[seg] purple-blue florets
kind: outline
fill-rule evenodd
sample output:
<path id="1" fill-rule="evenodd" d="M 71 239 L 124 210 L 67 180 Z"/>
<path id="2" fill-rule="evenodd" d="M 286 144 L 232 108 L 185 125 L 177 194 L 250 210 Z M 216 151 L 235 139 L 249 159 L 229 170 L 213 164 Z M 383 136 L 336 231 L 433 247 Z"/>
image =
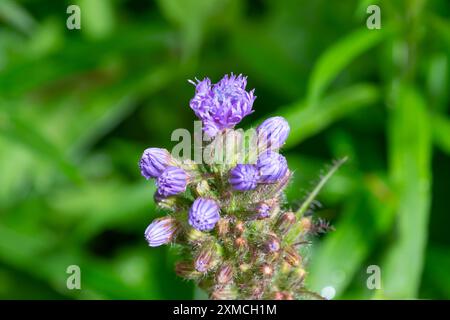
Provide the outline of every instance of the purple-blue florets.
<path id="1" fill-rule="evenodd" d="M 145 233 L 145 237 L 150 247 L 156 247 L 170 242 L 174 236 L 177 229 L 176 223 L 175 219 L 169 217 L 160 218 L 155 220 L 146 228 Z"/>
<path id="2" fill-rule="evenodd" d="M 140 160 L 139 165 L 142 175 L 147 179 L 153 178 L 157 178 L 171 162 L 171 156 L 169 152 L 165 149 L 157 148 L 147 148 L 144 152 Z"/>
<path id="3" fill-rule="evenodd" d="M 290 127 L 288 123 L 282 116 L 277 116 L 266 119 L 262 124 L 258 126 L 257 130 L 258 136 L 258 148 L 261 150 L 269 149 L 273 150 L 277 150 L 283 146 L 288 136 L 290 131 Z"/>
<path id="4" fill-rule="evenodd" d="M 192 205 L 189 211 L 189 216 L 188 221 L 191 226 L 196 229 L 200 231 L 209 231 L 213 229 L 220 218 L 219 209 L 217 202 L 211 199 L 201 198 L 197 198 Z"/>
<path id="5" fill-rule="evenodd" d="M 244 117 L 252 112 L 253 103 L 256 98 L 254 95 L 254 90 L 248 91 L 245 90 L 247 83 L 247 78 L 241 75 L 237 76 L 231 73 L 231 76 L 226 75 L 217 83 L 212 85 L 210 79 L 206 78 L 196 83 L 192 82 L 196 87 L 195 97 L 191 99 L 190 106 L 203 123 L 204 131 L 208 136 L 213 137 L 225 129 L 232 128 L 241 121 Z"/>
<path id="6" fill-rule="evenodd" d="M 188 180 L 188 176 L 184 170 L 180 168 L 172 166 L 168 166 L 161 174 L 158 178 L 156 182 L 158 189 L 157 191 L 160 196 L 166 197 L 178 194 L 184 192 L 186 188 Z"/>
<path id="7" fill-rule="evenodd" d="M 260 174 L 260 183 L 274 183 L 278 181 L 286 175 L 288 168 L 287 162 L 284 156 L 280 154 L 273 151 L 268 151 L 262 153 L 259 157 L 256 164 Z"/>
<path id="8" fill-rule="evenodd" d="M 247 164 L 239 164 L 230 170 L 229 177 L 229 182 L 235 190 L 242 191 L 246 191 L 255 189 L 259 180 L 259 172 L 255 165 Z"/>

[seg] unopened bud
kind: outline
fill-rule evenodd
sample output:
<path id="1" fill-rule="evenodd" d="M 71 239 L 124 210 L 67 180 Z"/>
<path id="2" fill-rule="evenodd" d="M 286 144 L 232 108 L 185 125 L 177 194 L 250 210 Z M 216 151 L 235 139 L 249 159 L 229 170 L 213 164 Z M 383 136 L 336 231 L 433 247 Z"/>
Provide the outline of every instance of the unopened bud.
<path id="1" fill-rule="evenodd" d="M 258 300 L 262 299 L 262 294 L 263 296 L 264 291 L 263 287 L 258 285 L 255 285 L 251 290 L 251 295 L 253 300 Z"/>
<path id="2" fill-rule="evenodd" d="M 245 226 L 243 222 L 241 221 L 237 221 L 234 227 L 235 232 L 238 234 L 243 234 L 245 230 Z"/>
<path id="3" fill-rule="evenodd" d="M 250 264 L 245 263 L 241 263 L 243 264 L 239 265 L 239 268 L 241 272 L 247 272 L 251 268 Z"/>
<path id="4" fill-rule="evenodd" d="M 277 222 L 277 226 L 279 231 L 283 234 L 287 233 L 292 226 L 296 221 L 296 217 L 294 213 L 292 212 L 284 212 L 279 218 Z"/>
<path id="5" fill-rule="evenodd" d="M 301 257 L 296 250 L 292 247 L 286 247 L 284 251 L 285 255 L 284 256 L 285 261 L 291 265 L 292 266 L 299 266 L 301 262 Z"/>
<path id="6" fill-rule="evenodd" d="M 305 233 L 310 231 L 312 226 L 312 222 L 310 217 L 302 217 L 300 221 L 301 228 L 304 233 L 305 231 Z"/>
<path id="7" fill-rule="evenodd" d="M 265 248 L 267 252 L 274 253 L 279 251 L 280 249 L 280 241 L 276 235 L 274 234 L 270 234 L 265 244 Z"/>
<path id="8" fill-rule="evenodd" d="M 286 274 L 290 273 L 292 271 L 292 267 L 288 262 L 284 261 L 281 262 L 280 271 L 281 273 Z"/>
<path id="9" fill-rule="evenodd" d="M 278 291 L 274 293 L 273 296 L 273 300 L 284 300 L 284 294 L 282 292 Z"/>
<path id="10" fill-rule="evenodd" d="M 168 210 L 173 211 L 175 211 L 178 206 L 178 201 L 177 197 L 172 196 L 168 197 L 165 197 L 161 195 L 157 192 L 155 192 L 154 195 L 154 201 L 159 208 Z"/>
<path id="11" fill-rule="evenodd" d="M 219 262 L 219 257 L 214 243 L 210 244 L 206 244 L 202 250 L 200 252 L 196 258 L 194 264 L 196 270 L 200 272 L 205 273 L 215 267 Z"/>
<path id="12" fill-rule="evenodd" d="M 291 293 L 287 292 L 285 292 L 283 293 L 284 299 L 285 300 L 294 300 L 294 299 Z"/>
<path id="13" fill-rule="evenodd" d="M 202 274 L 194 269 L 193 263 L 191 262 L 186 261 L 182 261 L 175 264 L 175 271 L 177 275 L 186 279 L 197 279 L 202 276 Z"/>
<path id="14" fill-rule="evenodd" d="M 247 242 L 243 237 L 239 237 L 237 238 L 236 238 L 234 242 L 237 249 L 239 250 L 243 250 L 247 248 Z"/>
<path id="15" fill-rule="evenodd" d="M 229 283 L 233 278 L 233 269 L 231 265 L 229 264 L 225 264 L 223 265 L 222 265 L 217 273 L 216 278 L 217 283 L 222 284 L 222 285 L 225 284 Z"/>
<path id="16" fill-rule="evenodd" d="M 194 244 L 200 244 L 208 239 L 208 235 L 205 233 L 193 228 L 189 228 L 186 233 L 186 238 L 189 243 Z"/>
<path id="17" fill-rule="evenodd" d="M 200 197 L 208 197 L 210 194 L 211 190 L 209 185 L 207 181 L 205 180 L 201 180 L 195 187 L 195 193 Z"/>
<path id="18" fill-rule="evenodd" d="M 226 285 L 228 286 L 223 286 L 215 289 L 212 293 L 210 297 L 211 299 L 216 300 L 233 300 L 237 298 L 237 291 L 235 287 L 230 285 Z"/>
<path id="19" fill-rule="evenodd" d="M 228 236 L 230 227 L 229 228 L 230 221 L 229 223 L 229 219 L 225 218 L 221 218 L 218 222 L 216 226 L 218 235 L 222 238 L 226 238 Z"/>
<path id="20" fill-rule="evenodd" d="M 273 294 L 273 299 L 276 300 L 293 300 L 293 296 L 289 292 L 279 291 L 278 291 Z"/>
<path id="21" fill-rule="evenodd" d="M 260 271 L 263 276 L 267 278 L 272 276 L 273 274 L 273 269 L 270 265 L 266 264 L 264 264 L 260 267 Z"/>

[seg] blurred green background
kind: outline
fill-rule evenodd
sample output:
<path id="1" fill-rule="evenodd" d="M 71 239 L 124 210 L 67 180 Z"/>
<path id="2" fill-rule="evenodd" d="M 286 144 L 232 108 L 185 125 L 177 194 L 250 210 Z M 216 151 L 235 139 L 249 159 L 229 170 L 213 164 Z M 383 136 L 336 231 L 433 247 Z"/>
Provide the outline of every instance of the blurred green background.
<path id="1" fill-rule="evenodd" d="M 186 80 L 209 76 L 215 82 L 228 72 L 248 74 L 249 88 L 256 88 L 255 113 L 244 120 L 241 126 L 252 127 L 271 114 L 284 115 L 293 127 L 284 153 L 296 175 L 287 195 L 293 206 L 297 206 L 331 160 L 348 155 L 349 159 L 318 197 L 322 205 L 314 214 L 331 220 L 337 230 L 318 239 L 313 247 L 308 282 L 310 288 L 319 292 L 325 286 L 334 286 L 340 299 L 450 298 L 450 249 L 448 195 L 450 176 L 450 125 L 449 112 L 450 4 L 448 0 L 373 1 L 285 0 L 281 1 L 195 0 L 90 0 L 68 1 L 40 0 L 0 0 L 0 298 L 156 299 L 195 298 L 203 297 L 192 285 L 177 278 L 172 270 L 176 256 L 168 247 L 149 249 L 142 234 L 152 219 L 163 214 L 154 209 L 152 194 L 155 187 L 140 176 L 137 163 L 144 148 L 154 146 L 170 148 L 177 144 L 169 139 L 175 128 L 193 129 L 194 114 L 187 105 L 195 90 Z M 368 265 L 380 265 L 383 290 L 368 290 L 366 285 Z M 82 290 L 66 289 L 66 268 L 70 265 L 80 265 Z M 367 5 L 378 4 L 381 9 L 381 30 L 366 29 Z M 66 29 L 67 8 L 72 3 L 81 7 L 81 30 Z"/>

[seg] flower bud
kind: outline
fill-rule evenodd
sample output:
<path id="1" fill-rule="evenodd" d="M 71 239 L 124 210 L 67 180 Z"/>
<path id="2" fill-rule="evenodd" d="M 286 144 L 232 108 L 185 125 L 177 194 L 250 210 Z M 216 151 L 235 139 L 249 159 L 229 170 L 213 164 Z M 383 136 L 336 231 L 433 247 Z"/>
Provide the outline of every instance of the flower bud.
<path id="1" fill-rule="evenodd" d="M 299 266 L 301 263 L 301 257 L 296 250 L 292 247 L 286 247 L 284 250 L 284 258 L 286 262 L 295 267 Z"/>
<path id="2" fill-rule="evenodd" d="M 188 229 L 185 235 L 188 242 L 195 245 L 199 244 L 207 240 L 208 239 L 208 235 L 196 229 L 192 228 L 188 228 Z"/>
<path id="3" fill-rule="evenodd" d="M 240 271 L 244 273 L 251 269 L 251 265 L 247 263 L 243 263 L 239 265 L 239 267 Z"/>
<path id="4" fill-rule="evenodd" d="M 225 284 L 229 283 L 233 278 L 233 269 L 231 265 L 229 264 L 225 264 L 221 266 L 217 273 L 216 278 L 217 283 L 222 285 Z"/>
<path id="5" fill-rule="evenodd" d="M 210 297 L 211 299 L 216 300 L 235 300 L 237 297 L 237 292 L 236 288 L 232 285 L 228 285 L 226 286 L 222 286 L 215 289 L 212 293 Z"/>
<path id="6" fill-rule="evenodd" d="M 271 215 L 271 211 L 272 207 L 268 204 L 266 202 L 262 202 L 258 204 L 257 205 L 255 209 L 256 211 L 256 219 L 262 220 L 263 219 L 269 218 Z"/>
<path id="7" fill-rule="evenodd" d="M 195 189 L 195 193 L 200 197 L 208 196 L 210 194 L 211 190 L 209 185 L 207 181 L 206 180 L 202 180 L 196 184 Z"/>
<path id="8" fill-rule="evenodd" d="M 274 292 L 273 295 L 273 300 L 283 300 L 284 298 L 284 294 L 282 292 L 278 291 L 276 292 Z"/>
<path id="9" fill-rule="evenodd" d="M 174 163 L 174 162 L 170 154 L 166 149 L 156 148 L 147 148 L 144 152 L 140 160 L 139 165 L 142 174 L 146 179 L 155 178 L 159 177 L 164 170 L 165 170 L 167 166 Z"/>
<path id="10" fill-rule="evenodd" d="M 284 296 L 284 300 L 294 300 L 294 299 L 291 293 L 287 292 L 284 292 L 283 294 Z"/>
<path id="11" fill-rule="evenodd" d="M 261 300 L 264 292 L 264 288 L 260 285 L 256 285 L 251 288 L 251 299 L 254 300 Z"/>
<path id="12" fill-rule="evenodd" d="M 145 233 L 145 237 L 150 247 L 156 247 L 170 242 L 174 237 L 177 230 L 177 223 L 175 219 L 171 217 L 165 217 L 156 219 L 146 228 Z"/>
<path id="13" fill-rule="evenodd" d="M 194 262 L 195 269 L 200 272 L 205 273 L 212 269 L 219 263 L 219 259 L 218 254 L 216 250 L 217 249 L 214 243 L 212 243 L 204 246 L 204 247 L 200 252 L 196 258 Z"/>
<path id="14" fill-rule="evenodd" d="M 279 251 L 281 246 L 280 241 L 276 235 L 275 234 L 271 234 L 266 241 L 265 246 L 266 251 L 272 253 L 278 252 Z"/>
<path id="15" fill-rule="evenodd" d="M 158 190 L 157 191 L 158 195 L 162 197 L 166 197 L 184 192 L 186 188 L 188 181 L 188 177 L 184 170 L 178 167 L 168 166 L 161 174 L 158 178 L 157 181 Z"/>
<path id="16" fill-rule="evenodd" d="M 312 222 L 310 217 L 302 217 L 300 220 L 300 224 L 302 231 L 306 233 L 310 231 L 312 227 Z"/>
<path id="17" fill-rule="evenodd" d="M 283 234 L 287 233 L 291 227 L 295 224 L 296 220 L 296 217 L 294 213 L 289 211 L 284 213 L 279 217 L 279 218 L 277 222 L 277 227 L 279 231 Z"/>
<path id="18" fill-rule="evenodd" d="M 194 202 L 189 211 L 189 217 L 188 221 L 191 226 L 196 229 L 200 231 L 208 231 L 212 230 L 220 218 L 219 207 L 215 200 L 204 198 L 197 198 Z"/>
<path id="19" fill-rule="evenodd" d="M 262 124 L 258 126 L 257 130 L 258 138 L 258 149 L 260 152 L 269 149 L 273 150 L 277 150 L 283 146 L 289 134 L 290 130 L 289 123 L 282 117 L 278 116 L 266 119 Z"/>
<path id="20" fill-rule="evenodd" d="M 288 170 L 287 162 L 284 156 L 275 152 L 271 151 L 267 151 L 262 153 L 258 158 L 256 166 L 259 171 L 260 175 L 260 183 L 274 183 L 283 178 L 286 174 Z"/>
<path id="21" fill-rule="evenodd" d="M 263 276 L 264 277 L 268 278 L 272 276 L 273 274 L 273 268 L 268 264 L 264 264 L 260 266 L 260 271 Z"/>
<path id="22" fill-rule="evenodd" d="M 246 191 L 255 189 L 259 180 L 259 172 L 255 165 L 247 164 L 239 164 L 230 170 L 229 177 L 229 182 L 234 189 L 240 191 Z"/>
<path id="23" fill-rule="evenodd" d="M 244 222 L 240 221 L 237 221 L 234 227 L 235 232 L 238 234 L 243 234 L 245 230 L 245 226 Z"/>
<path id="24" fill-rule="evenodd" d="M 235 239 L 234 243 L 236 247 L 239 251 L 245 250 L 247 247 L 247 242 L 243 237 L 239 237 Z"/>
<path id="25" fill-rule="evenodd" d="M 172 211 L 176 211 L 178 207 L 180 207 L 181 204 L 178 198 L 173 196 L 168 197 L 164 197 L 157 192 L 155 192 L 154 195 L 154 201 L 155 203 L 159 208 L 168 210 Z"/>
<path id="26" fill-rule="evenodd" d="M 202 273 L 199 272 L 194 269 L 193 264 L 192 262 L 185 261 L 181 261 L 176 263 L 175 267 L 175 271 L 177 275 L 183 278 L 188 279 L 197 279 L 201 277 Z"/>
<path id="27" fill-rule="evenodd" d="M 227 237 L 230 230 L 230 222 L 228 218 L 221 218 L 217 223 L 217 232 L 219 236 L 219 237 L 223 238 Z"/>

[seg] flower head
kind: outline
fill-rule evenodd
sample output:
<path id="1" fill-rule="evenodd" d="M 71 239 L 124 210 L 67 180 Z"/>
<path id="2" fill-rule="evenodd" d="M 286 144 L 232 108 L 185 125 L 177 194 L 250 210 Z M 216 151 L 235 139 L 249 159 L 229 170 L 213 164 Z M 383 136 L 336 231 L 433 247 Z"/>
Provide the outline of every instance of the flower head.
<path id="1" fill-rule="evenodd" d="M 144 152 L 140 160 L 139 165 L 142 175 L 147 179 L 153 178 L 157 178 L 171 162 L 171 156 L 169 152 L 165 149 L 157 148 L 147 148 Z"/>
<path id="2" fill-rule="evenodd" d="M 247 164 L 239 164 L 230 170 L 229 177 L 229 182 L 235 190 L 244 191 L 252 190 L 256 188 L 259 178 L 259 172 L 255 165 Z"/>
<path id="3" fill-rule="evenodd" d="M 150 247 L 156 247 L 170 242 L 175 234 L 177 229 L 177 225 L 175 219 L 169 217 L 160 218 L 155 220 L 146 228 L 145 233 L 145 237 Z"/>
<path id="4" fill-rule="evenodd" d="M 258 146 L 259 150 L 264 150 L 268 149 L 277 150 L 282 147 L 286 140 L 290 132 L 290 128 L 288 123 L 283 117 L 277 116 L 266 119 L 262 124 L 258 126 L 257 130 L 258 138 Z"/>
<path id="5" fill-rule="evenodd" d="M 189 211 L 189 224 L 194 228 L 201 231 L 208 231 L 212 230 L 220 218 L 219 207 L 215 200 L 203 198 L 197 198 L 194 202 Z"/>
<path id="6" fill-rule="evenodd" d="M 259 171 L 261 177 L 260 182 L 263 183 L 275 183 L 286 175 L 288 169 L 287 162 L 284 156 L 278 153 L 272 151 L 262 152 L 257 161 L 256 165 Z"/>
<path id="7" fill-rule="evenodd" d="M 247 78 L 241 75 L 236 76 L 232 73 L 231 76 L 226 75 L 217 83 L 212 85 L 210 79 L 206 78 L 200 81 L 195 82 L 191 81 L 196 87 L 196 91 L 195 95 L 190 102 L 190 106 L 194 111 L 196 115 L 203 123 L 205 133 L 212 138 L 221 131 L 228 128 L 232 128 L 241 121 L 244 117 L 252 112 L 253 103 L 256 98 L 254 95 L 254 90 L 248 91 L 245 90 L 247 83 Z"/>
<path id="8" fill-rule="evenodd" d="M 178 167 L 168 166 L 161 174 L 158 178 L 156 183 L 158 187 L 157 193 L 158 191 L 159 196 L 166 197 L 178 194 L 185 191 L 187 184 L 188 176 L 184 170 Z"/>

